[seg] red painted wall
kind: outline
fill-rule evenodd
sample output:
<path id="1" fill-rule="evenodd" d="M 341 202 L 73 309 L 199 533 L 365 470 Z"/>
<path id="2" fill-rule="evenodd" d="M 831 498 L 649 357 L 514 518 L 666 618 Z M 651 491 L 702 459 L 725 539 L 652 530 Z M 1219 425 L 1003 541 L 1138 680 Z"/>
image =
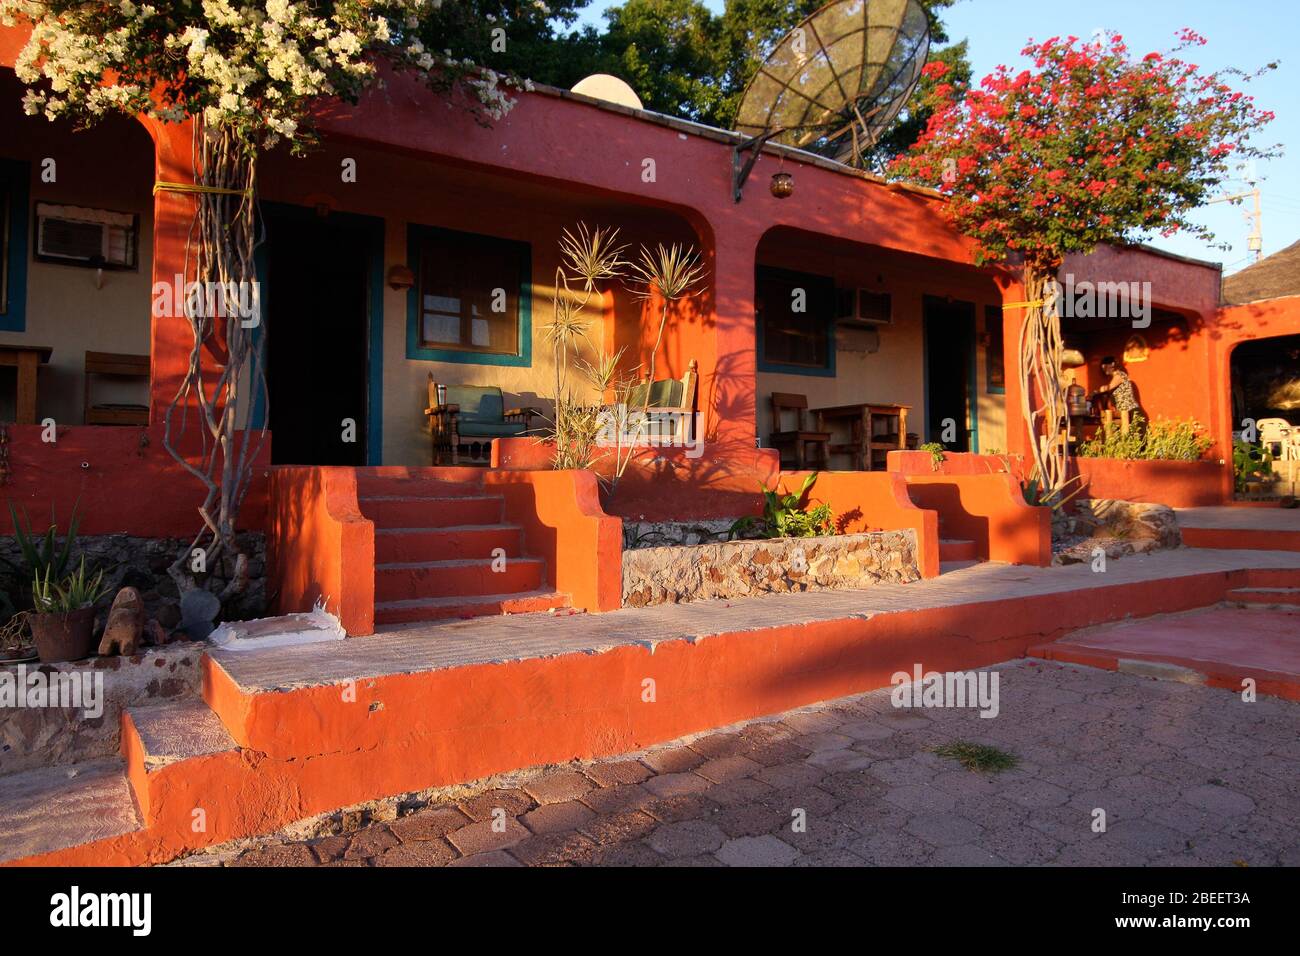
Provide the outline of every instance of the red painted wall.
<path id="1" fill-rule="evenodd" d="M 910 475 L 906 477 L 908 493 L 917 506 L 938 512 L 943 537 L 974 541 L 980 558 L 987 560 L 1046 567 L 1051 564 L 1051 513 L 1049 508 L 1029 506 L 1025 501 L 1017 479 L 1009 473 L 983 475 Z"/>
<path id="2" fill-rule="evenodd" d="M 57 526 L 66 530 L 75 503 L 78 508 L 80 534 L 123 533 L 146 537 L 193 537 L 203 525 L 197 510 L 205 495 L 205 487 L 178 464 L 164 448 L 162 426 L 136 427 L 76 426 L 57 428 L 57 442 L 43 442 L 43 426 L 6 425 L 9 478 L 0 488 L 0 498 L 13 502 L 21 515 L 25 507 L 33 528 L 41 532 L 50 524 L 52 512 Z M 254 479 L 239 519 L 240 528 L 262 530 L 266 517 L 267 474 L 270 455 L 269 437 L 254 472 Z M 0 506 L 0 532 L 13 533 L 8 508 Z"/>
<path id="3" fill-rule="evenodd" d="M 339 618 L 348 636 L 366 635 L 374 632 L 375 545 L 373 523 L 359 513 L 356 470 L 344 467 L 308 467 L 280 466 L 270 469 L 270 511 L 267 529 L 269 590 L 275 595 L 277 613 L 306 611 L 319 602 Z"/>

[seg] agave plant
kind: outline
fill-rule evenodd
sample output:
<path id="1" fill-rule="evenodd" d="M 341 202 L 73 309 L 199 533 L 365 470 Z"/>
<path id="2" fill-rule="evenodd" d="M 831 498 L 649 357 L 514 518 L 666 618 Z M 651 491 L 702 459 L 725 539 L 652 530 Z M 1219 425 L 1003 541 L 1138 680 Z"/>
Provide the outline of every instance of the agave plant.
<path id="1" fill-rule="evenodd" d="M 91 606 L 110 590 L 103 584 L 103 570 L 99 570 L 92 576 L 88 574 L 84 554 L 78 568 L 61 581 L 57 581 L 51 577 L 51 568 L 46 568 L 43 574 L 35 574 L 32 587 L 34 606 L 39 613 L 65 613 Z"/>
<path id="2" fill-rule="evenodd" d="M 650 355 L 648 380 L 654 383 L 656 360 L 665 330 L 670 304 L 696 294 L 707 274 L 695 249 L 677 244 L 670 246 L 659 244 L 653 251 L 642 245 L 638 260 L 630 265 L 630 272 L 640 285 L 632 291 L 640 298 L 650 299 L 657 294 L 662 303 L 654 349 Z M 646 400 L 650 396 L 647 389 Z"/>
<path id="3" fill-rule="evenodd" d="M 53 520 L 45 532 L 39 537 L 33 535 L 30 519 L 24 509 L 22 522 L 11 500 L 8 505 L 14 529 L 15 538 L 26 565 L 27 574 L 37 576 L 45 575 L 59 581 L 66 572 L 77 536 L 79 521 L 79 501 L 74 502 L 69 522 L 68 532 L 60 549 L 57 544 L 58 529 Z"/>

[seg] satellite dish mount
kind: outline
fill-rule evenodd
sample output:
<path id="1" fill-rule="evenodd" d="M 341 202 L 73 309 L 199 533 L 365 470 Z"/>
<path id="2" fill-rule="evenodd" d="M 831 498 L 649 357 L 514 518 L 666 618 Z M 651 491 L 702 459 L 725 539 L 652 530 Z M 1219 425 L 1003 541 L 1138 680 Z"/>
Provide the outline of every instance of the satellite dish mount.
<path id="1" fill-rule="evenodd" d="M 732 167 L 733 200 L 741 202 L 743 187 L 765 145 L 771 141 L 813 153 L 850 166 L 865 166 L 864 151 L 877 141 L 909 99 L 920 78 L 929 51 L 930 37 L 928 16 L 918 0 L 833 0 L 807 17 L 775 46 L 748 84 L 737 113 L 736 130 L 749 137 L 733 148 Z"/>

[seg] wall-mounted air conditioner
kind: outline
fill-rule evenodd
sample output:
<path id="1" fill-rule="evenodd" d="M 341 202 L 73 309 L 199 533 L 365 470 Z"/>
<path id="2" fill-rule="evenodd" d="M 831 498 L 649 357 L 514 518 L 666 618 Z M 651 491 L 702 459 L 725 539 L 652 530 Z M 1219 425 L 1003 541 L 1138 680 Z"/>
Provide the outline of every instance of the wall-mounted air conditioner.
<path id="1" fill-rule="evenodd" d="M 135 269 L 137 264 L 137 217 L 133 214 L 41 202 L 36 204 L 36 260 L 40 261 L 107 269 Z"/>
<path id="2" fill-rule="evenodd" d="M 837 290 L 837 326 L 868 326 L 875 327 L 893 324 L 892 301 L 892 294 L 861 288 L 850 288 Z"/>

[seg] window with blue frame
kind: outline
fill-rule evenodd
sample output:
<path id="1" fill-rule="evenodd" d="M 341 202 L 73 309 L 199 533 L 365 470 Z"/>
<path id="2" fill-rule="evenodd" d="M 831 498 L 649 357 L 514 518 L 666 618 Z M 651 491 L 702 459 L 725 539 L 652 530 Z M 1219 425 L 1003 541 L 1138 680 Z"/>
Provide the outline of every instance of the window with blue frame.
<path id="1" fill-rule="evenodd" d="M 756 272 L 756 313 L 759 369 L 765 371 L 830 376 L 835 375 L 835 314 L 836 294 L 834 281 L 828 277 L 759 266 Z"/>
<path id="2" fill-rule="evenodd" d="M 417 275 L 411 292 L 408 322 L 408 358 L 478 364 L 525 365 L 531 364 L 530 293 L 531 252 L 529 244 L 489 236 L 413 225 L 409 232 L 409 260 Z"/>
<path id="3" fill-rule="evenodd" d="M 25 328 L 27 242 L 28 169 L 26 163 L 0 159 L 0 331 L 23 332 Z"/>

